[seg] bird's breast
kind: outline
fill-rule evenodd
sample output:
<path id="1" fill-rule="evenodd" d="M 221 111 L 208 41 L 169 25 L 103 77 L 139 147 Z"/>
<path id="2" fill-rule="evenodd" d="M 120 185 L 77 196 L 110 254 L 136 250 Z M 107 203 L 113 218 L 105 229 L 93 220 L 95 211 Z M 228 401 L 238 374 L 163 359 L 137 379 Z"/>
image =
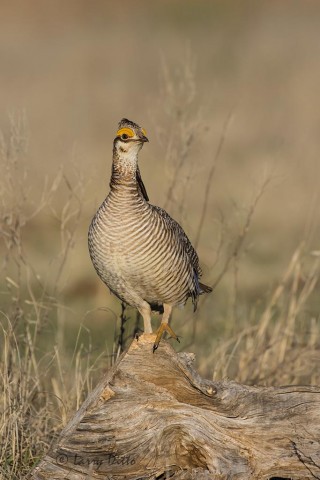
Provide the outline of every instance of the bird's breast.
<path id="1" fill-rule="evenodd" d="M 89 233 L 89 248 L 92 260 L 101 278 L 113 291 L 117 291 L 117 286 L 122 279 L 148 301 L 161 299 L 163 301 L 176 298 L 182 302 L 186 293 L 191 287 L 193 271 L 189 261 L 179 239 L 170 226 L 148 203 L 132 203 L 126 207 L 106 201 L 100 208 L 92 222 Z"/>

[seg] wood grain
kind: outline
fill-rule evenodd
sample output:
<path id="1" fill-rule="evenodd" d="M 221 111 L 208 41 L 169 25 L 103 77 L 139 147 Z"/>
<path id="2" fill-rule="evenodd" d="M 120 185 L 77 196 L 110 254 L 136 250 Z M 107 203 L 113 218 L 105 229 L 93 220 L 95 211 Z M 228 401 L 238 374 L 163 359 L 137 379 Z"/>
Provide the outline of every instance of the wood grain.
<path id="1" fill-rule="evenodd" d="M 158 350 L 152 353 L 154 335 L 143 335 L 138 340 L 134 340 L 128 350 L 102 380 L 62 432 L 57 444 L 48 453 L 30 475 L 31 480 L 63 479 L 74 480 L 103 479 L 110 480 L 168 478 L 181 479 L 235 479 L 239 480 L 276 478 L 307 479 L 320 478 L 320 387 L 305 386 L 263 387 L 244 386 L 232 381 L 214 382 L 201 378 L 193 368 L 193 354 L 177 354 L 167 342 L 162 341 Z"/>

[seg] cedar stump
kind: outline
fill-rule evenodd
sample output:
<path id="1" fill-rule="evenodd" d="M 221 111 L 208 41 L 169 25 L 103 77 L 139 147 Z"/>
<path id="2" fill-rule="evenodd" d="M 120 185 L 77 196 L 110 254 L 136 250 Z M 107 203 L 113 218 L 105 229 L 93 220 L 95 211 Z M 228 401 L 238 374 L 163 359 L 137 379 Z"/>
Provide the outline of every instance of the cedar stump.
<path id="1" fill-rule="evenodd" d="M 178 353 L 164 340 L 154 354 L 152 348 L 155 336 L 146 334 L 132 342 L 129 348 L 100 382 L 62 432 L 56 444 L 29 475 L 32 480 L 85 480 L 190 479 L 235 479 L 239 480 L 260 479 L 320 479 L 320 387 L 306 386 L 262 387 L 241 385 L 232 381 L 209 381 L 200 377 L 192 366 L 194 354 Z"/>

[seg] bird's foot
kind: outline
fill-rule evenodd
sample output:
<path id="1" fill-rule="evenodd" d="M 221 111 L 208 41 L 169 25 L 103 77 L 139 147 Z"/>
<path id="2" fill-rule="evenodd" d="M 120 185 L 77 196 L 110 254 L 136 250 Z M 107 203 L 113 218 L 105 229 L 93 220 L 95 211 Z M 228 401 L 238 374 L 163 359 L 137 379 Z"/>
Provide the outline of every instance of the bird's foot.
<path id="1" fill-rule="evenodd" d="M 164 332 L 165 331 L 167 331 L 170 336 L 175 339 L 180 343 L 180 341 L 178 337 L 169 325 L 168 323 L 164 322 L 160 324 L 160 325 L 156 332 L 156 338 L 155 342 L 153 346 L 153 353 L 157 349 L 159 345 Z"/>

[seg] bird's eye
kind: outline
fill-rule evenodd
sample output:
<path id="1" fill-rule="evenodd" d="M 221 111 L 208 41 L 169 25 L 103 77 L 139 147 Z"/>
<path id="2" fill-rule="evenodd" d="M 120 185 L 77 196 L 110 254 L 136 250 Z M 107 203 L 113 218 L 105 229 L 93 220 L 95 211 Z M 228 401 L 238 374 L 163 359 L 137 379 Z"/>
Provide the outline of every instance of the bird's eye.
<path id="1" fill-rule="evenodd" d="M 123 127 L 117 131 L 117 137 L 122 139 L 125 140 L 134 137 L 135 133 L 134 132 L 131 128 Z"/>

